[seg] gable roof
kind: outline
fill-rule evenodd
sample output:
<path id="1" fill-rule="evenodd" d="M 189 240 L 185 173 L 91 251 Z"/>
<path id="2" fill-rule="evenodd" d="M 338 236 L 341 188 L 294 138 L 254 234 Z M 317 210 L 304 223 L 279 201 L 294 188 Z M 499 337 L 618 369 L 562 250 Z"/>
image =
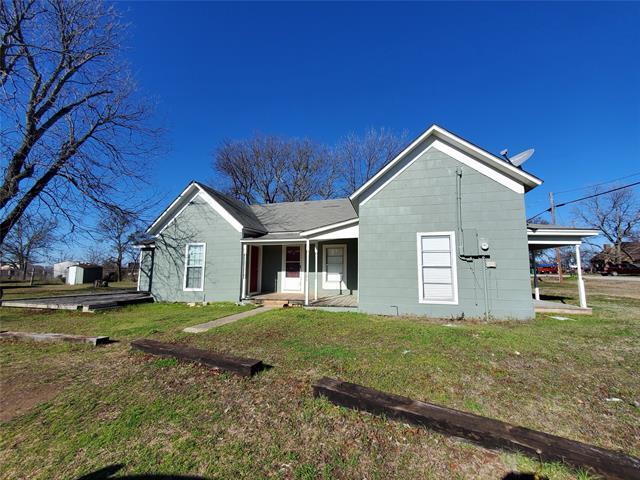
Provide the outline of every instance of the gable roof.
<path id="1" fill-rule="evenodd" d="M 225 195 L 218 191 L 199 182 L 192 181 L 185 189 L 156 219 L 148 228 L 146 232 L 154 235 L 160 233 L 167 225 L 173 221 L 189 203 L 194 198 L 199 195 L 237 231 L 241 231 L 245 229 L 253 231 L 257 233 L 266 233 L 265 229 L 253 213 L 250 208 L 240 202 Z"/>
<path id="2" fill-rule="evenodd" d="M 485 170 L 488 166 L 497 175 L 501 175 L 512 181 L 518 182 L 527 191 L 542 184 L 542 180 L 520 168 L 515 166 L 470 142 L 437 125 L 435 123 L 412 142 L 401 152 L 383 167 L 371 178 L 362 185 L 348 198 L 353 201 L 360 197 L 386 173 L 406 157 L 420 144 L 431 137 L 443 141 L 461 151 L 484 166 Z"/>
<path id="3" fill-rule="evenodd" d="M 228 196 L 206 185 L 199 182 L 194 182 L 208 194 L 220 203 L 224 209 L 228 211 L 244 228 L 257 232 L 264 233 L 268 231 L 256 216 L 251 207 L 244 203 Z"/>
<path id="4" fill-rule="evenodd" d="M 146 231 L 151 234 L 158 234 L 183 210 L 192 198 L 199 194 L 238 231 L 247 230 L 251 235 L 261 236 L 266 234 L 289 233 L 296 233 L 319 228 L 357 218 L 357 214 L 348 198 L 339 199 L 296 202 L 286 202 L 270 204 L 248 205 L 200 182 L 192 181 L 187 187 L 172 203 L 151 225 Z"/>

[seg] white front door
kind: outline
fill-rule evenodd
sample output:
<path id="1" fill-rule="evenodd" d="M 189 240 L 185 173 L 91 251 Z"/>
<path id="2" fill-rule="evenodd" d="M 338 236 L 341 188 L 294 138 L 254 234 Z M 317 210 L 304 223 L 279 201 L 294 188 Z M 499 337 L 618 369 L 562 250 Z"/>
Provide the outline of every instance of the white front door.
<path id="1" fill-rule="evenodd" d="M 282 291 L 297 292 L 301 292 L 303 288 L 303 283 L 302 279 L 303 275 L 303 257 L 302 246 L 296 245 L 285 245 L 283 248 L 283 282 Z"/>

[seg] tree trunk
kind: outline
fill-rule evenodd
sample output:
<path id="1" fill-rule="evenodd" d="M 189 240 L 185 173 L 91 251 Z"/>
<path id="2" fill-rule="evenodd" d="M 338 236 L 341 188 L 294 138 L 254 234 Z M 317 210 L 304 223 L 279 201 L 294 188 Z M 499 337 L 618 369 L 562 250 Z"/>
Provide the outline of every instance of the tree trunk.
<path id="1" fill-rule="evenodd" d="M 0 245 L 2 245 L 10 230 L 14 227 L 33 200 L 39 196 L 50 180 L 54 178 L 58 174 L 60 169 L 66 161 L 66 157 L 58 158 L 56 163 L 36 181 L 30 189 L 24 194 L 11 211 L 0 223 Z"/>
<path id="2" fill-rule="evenodd" d="M 117 258 L 116 273 L 116 279 L 118 282 L 122 281 L 122 256 L 120 253 Z"/>
<path id="3" fill-rule="evenodd" d="M 615 254 L 614 263 L 619 264 L 621 263 L 622 253 L 621 245 L 622 241 L 621 239 L 617 239 L 615 245 Z"/>

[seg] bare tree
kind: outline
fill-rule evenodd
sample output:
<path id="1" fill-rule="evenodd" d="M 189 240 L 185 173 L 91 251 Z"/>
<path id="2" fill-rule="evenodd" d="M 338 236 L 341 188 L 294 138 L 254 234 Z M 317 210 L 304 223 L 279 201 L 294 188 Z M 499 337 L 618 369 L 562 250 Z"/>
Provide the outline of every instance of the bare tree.
<path id="1" fill-rule="evenodd" d="M 603 234 L 613 245 L 613 250 L 611 258 L 613 263 L 621 263 L 624 259 L 631 258 L 624 248 L 624 242 L 631 240 L 640 233 L 640 203 L 632 188 L 626 188 L 601 195 L 595 196 L 580 203 L 574 212 L 577 218 L 591 227 L 600 230 Z M 594 194 L 600 193 L 595 189 Z"/>
<path id="2" fill-rule="evenodd" d="M 116 270 L 116 281 L 122 281 L 122 276 L 123 262 L 127 259 L 133 258 L 134 250 L 134 239 L 137 233 L 140 229 L 140 223 L 136 215 L 130 212 L 124 212 L 120 210 L 107 210 L 103 212 L 97 226 L 97 233 L 99 238 L 103 240 L 107 247 L 106 249 L 111 260 L 115 264 Z"/>
<path id="3" fill-rule="evenodd" d="M 330 198 L 334 193 L 334 184 L 337 177 L 336 163 L 326 147 L 308 140 L 288 139 L 272 136 L 265 136 L 257 134 L 251 138 L 237 141 L 225 140 L 216 151 L 213 163 L 214 170 L 222 177 L 224 185 L 228 193 L 246 203 L 272 203 L 280 201 L 302 201 L 317 198 Z"/>
<path id="4" fill-rule="evenodd" d="M 0 112 L 3 118 L 0 139 L 2 154 L 0 193 L 0 245 L 33 201 L 46 205 L 52 213 L 64 215 L 73 226 L 79 218 L 71 213 L 73 206 L 83 205 L 117 209 L 118 197 L 143 179 L 144 160 L 155 147 L 156 132 L 144 126 L 149 109 L 135 97 L 135 87 L 121 53 L 125 28 L 113 6 L 96 0 L 15 0 L 0 2 Z"/>
<path id="5" fill-rule="evenodd" d="M 26 278 L 28 266 L 43 260 L 44 257 L 56 241 L 55 230 L 57 226 L 55 219 L 45 217 L 27 212 L 18 221 L 5 240 L 0 249 L 2 253 L 2 257 L 9 261 L 15 268 L 21 272 L 22 281 Z"/>
<path id="6" fill-rule="evenodd" d="M 398 154 L 406 143 L 407 132 L 396 134 L 383 128 L 370 128 L 362 135 L 350 134 L 338 143 L 336 150 L 336 155 L 339 160 L 341 171 L 343 175 L 343 183 L 342 187 L 343 193 L 349 195 L 373 176 L 381 168 Z"/>
<path id="7" fill-rule="evenodd" d="M 284 201 L 306 201 L 317 197 L 325 199 L 333 197 L 335 193 L 335 183 L 338 176 L 338 169 L 335 160 L 331 155 L 327 147 L 315 143 L 309 140 L 294 140 L 287 143 L 287 160 L 281 185 L 281 196 Z"/>
<path id="8" fill-rule="evenodd" d="M 82 260 L 88 263 L 98 265 L 103 265 L 107 260 L 107 255 L 104 249 L 96 245 L 93 245 L 86 249 L 82 257 Z"/>

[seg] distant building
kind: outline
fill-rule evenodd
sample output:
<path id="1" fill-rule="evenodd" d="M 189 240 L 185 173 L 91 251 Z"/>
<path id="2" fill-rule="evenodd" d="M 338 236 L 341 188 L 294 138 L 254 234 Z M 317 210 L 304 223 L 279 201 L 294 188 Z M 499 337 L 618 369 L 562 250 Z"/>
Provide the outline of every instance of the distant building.
<path id="1" fill-rule="evenodd" d="M 68 272 L 69 266 L 77 265 L 81 262 L 75 261 L 62 261 L 53 265 L 53 275 L 56 279 L 62 277 L 66 279 L 68 276 Z"/>
<path id="2" fill-rule="evenodd" d="M 96 280 L 101 280 L 102 278 L 103 271 L 102 267 L 94 264 L 79 263 L 68 267 L 68 275 L 66 278 L 66 283 L 70 285 L 76 285 L 86 283 L 92 283 Z"/>
<path id="3" fill-rule="evenodd" d="M 609 244 L 604 244 L 602 251 L 592 257 L 591 262 L 592 265 L 596 271 L 602 271 L 605 265 L 615 263 L 615 247 Z M 622 263 L 640 264 L 640 242 L 622 242 L 621 247 L 622 252 L 621 259 Z"/>
<path id="4" fill-rule="evenodd" d="M 25 270 L 20 269 L 15 263 L 9 263 L 0 263 L 0 279 L 5 280 L 28 280 L 32 278 L 38 281 L 47 280 L 51 278 L 52 274 L 52 270 L 51 266 L 28 263 Z"/>

